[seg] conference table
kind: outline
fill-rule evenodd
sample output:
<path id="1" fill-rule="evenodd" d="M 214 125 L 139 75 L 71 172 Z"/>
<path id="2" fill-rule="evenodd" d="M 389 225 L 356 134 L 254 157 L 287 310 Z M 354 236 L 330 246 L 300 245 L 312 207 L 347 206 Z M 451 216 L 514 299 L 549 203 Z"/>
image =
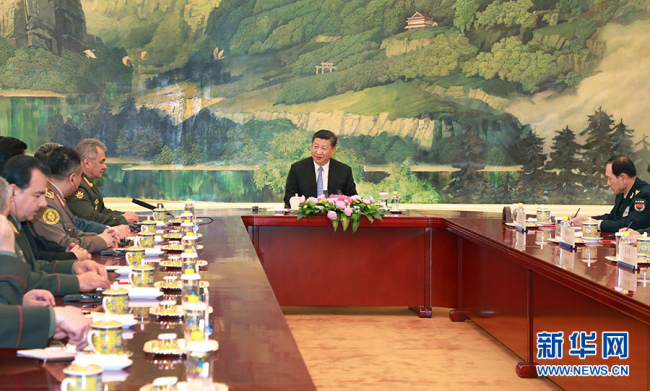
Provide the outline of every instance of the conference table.
<path id="1" fill-rule="evenodd" d="M 607 259 L 615 252 L 613 244 L 580 247 L 572 252 L 549 242 L 545 231 L 534 229 L 521 233 L 503 224 L 499 213 L 436 211 L 405 211 L 371 223 L 364 219 L 356 233 L 334 229 L 325 216 L 297 220 L 295 215 L 255 213 L 242 209 L 216 211 L 213 223 L 202 227 L 204 251 L 199 258 L 208 261 L 207 271 L 201 273 L 203 279 L 210 282 L 210 302 L 213 308 L 214 339 L 220 343 L 214 379 L 234 390 L 309 390 L 315 388 L 282 313 L 281 306 L 406 306 L 423 318 L 431 316 L 432 306 L 451 308 L 450 321 L 472 320 L 522 359 L 515 369 L 521 377 L 534 377 L 536 365 L 629 365 L 629 376 L 548 376 L 552 381 L 566 389 L 649 389 L 650 296 L 644 282 L 638 282 L 635 273 Z M 142 351 L 142 344 L 169 330 L 182 334 L 180 325 L 166 324 L 151 318 L 135 326 L 134 337 L 126 342 L 134 362 L 117 384 L 121 390 L 134 390 L 160 376 L 176 376 L 183 380 L 183 364 L 147 357 Z M 0 354 L 0 388 L 25 389 L 49 389 L 60 385 L 64 363 L 43 363 L 36 360 L 16 357 L 15 349 L 1 349 Z M 601 358 L 603 333 L 628 332 L 629 350 L 627 358 L 615 357 Z M 564 334 L 564 355 L 561 359 L 538 357 L 538 333 Z M 568 337 L 575 332 L 597 333 L 597 354 L 588 354 L 583 358 L 568 353 L 572 343 Z M 160 281 L 166 273 L 158 270 L 155 280 Z M 115 262 L 112 258 L 102 257 L 99 262 Z M 418 341 L 424 348 L 427 341 Z"/>
<path id="2" fill-rule="evenodd" d="M 555 383 L 567 390 L 627 389 L 632 390 L 650 390 L 650 288 L 645 287 L 650 281 L 637 282 L 637 274 L 607 259 L 615 254 L 615 245 L 608 243 L 579 247 L 572 252 L 548 241 L 553 230 L 531 229 L 523 233 L 503 224 L 501 213 L 436 211 L 406 211 L 374 222 L 364 221 L 356 233 L 335 231 L 325 216 L 297 221 L 295 216 L 245 215 L 243 220 L 280 305 L 408 306 L 422 317 L 431 316 L 432 306 L 452 308 L 450 321 L 472 320 L 522 359 L 514 369 L 520 377 L 536 377 L 536 365 L 590 366 L 586 371 L 606 365 L 611 371 L 616 366 L 628 366 L 629 376 L 547 376 Z M 603 360 L 604 333 L 628 332 L 629 351 L 626 358 L 610 355 Z M 539 354 L 538 333 L 563 333 L 563 355 L 561 359 Z M 576 339 L 574 347 L 570 338 L 574 332 L 596 338 L 594 352 L 589 352 L 587 340 Z M 582 356 L 576 353 L 585 348 Z"/>

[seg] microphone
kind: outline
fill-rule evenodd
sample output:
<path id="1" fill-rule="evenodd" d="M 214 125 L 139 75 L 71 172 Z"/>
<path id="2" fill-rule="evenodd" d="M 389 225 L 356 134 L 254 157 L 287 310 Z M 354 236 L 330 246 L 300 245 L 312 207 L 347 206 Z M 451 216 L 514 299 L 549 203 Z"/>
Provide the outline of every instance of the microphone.
<path id="1" fill-rule="evenodd" d="M 133 198 L 132 201 L 132 203 L 143 207 L 152 210 L 156 209 L 156 206 L 153 205 L 138 199 Z M 165 213 L 170 216 L 175 217 L 174 215 L 168 212 Z"/>

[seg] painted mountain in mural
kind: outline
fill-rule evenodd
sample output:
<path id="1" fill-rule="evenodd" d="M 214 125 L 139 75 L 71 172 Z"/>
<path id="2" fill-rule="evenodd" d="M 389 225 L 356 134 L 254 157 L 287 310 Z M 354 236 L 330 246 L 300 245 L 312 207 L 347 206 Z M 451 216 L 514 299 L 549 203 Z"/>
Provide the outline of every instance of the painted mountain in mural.
<path id="1" fill-rule="evenodd" d="M 48 67 L 50 77 L 34 82 L 37 72 L 24 72 L 39 51 L 0 44 L 0 82 L 4 88 L 45 89 L 75 96 L 79 103 L 39 111 L 38 140 L 73 140 L 83 137 L 98 137 L 110 144 L 110 155 L 160 163 L 258 166 L 252 182 L 261 191 L 279 194 L 289 162 L 303 156 L 309 133 L 325 127 L 343 138 L 338 157 L 352 164 L 368 190 L 398 186 L 410 201 L 509 202 L 515 193 L 534 203 L 550 199 L 555 189 L 566 188 L 569 179 L 586 183 L 575 187 L 575 197 L 602 202 L 599 168 L 575 163 L 587 160 L 596 163 L 616 152 L 643 155 L 649 112 L 641 107 L 650 97 L 642 81 L 648 80 L 649 3 L 644 0 L 320 0 L 227 0 L 210 2 L 194 0 L 122 1 L 82 0 L 88 34 L 99 37 L 96 58 L 72 57 L 65 51 L 59 58 L 74 58 L 75 66 Z M 52 84 L 70 69 L 78 70 L 79 80 L 65 84 Z M 598 128 L 607 137 L 596 146 L 585 147 Z M 559 163 L 560 156 L 580 166 L 569 169 Z"/>

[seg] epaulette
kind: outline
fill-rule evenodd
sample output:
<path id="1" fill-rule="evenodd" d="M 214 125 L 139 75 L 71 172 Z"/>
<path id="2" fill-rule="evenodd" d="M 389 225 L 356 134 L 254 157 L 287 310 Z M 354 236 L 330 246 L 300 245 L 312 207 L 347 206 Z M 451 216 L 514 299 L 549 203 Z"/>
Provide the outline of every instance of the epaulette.
<path id="1" fill-rule="evenodd" d="M 93 187 L 94 187 L 93 183 L 91 182 L 84 176 L 83 179 L 87 184 L 88 186 L 92 188 Z"/>
<path id="2" fill-rule="evenodd" d="M 54 199 L 55 197 L 55 196 L 54 192 L 49 189 L 47 189 L 45 195 L 47 198 Z"/>

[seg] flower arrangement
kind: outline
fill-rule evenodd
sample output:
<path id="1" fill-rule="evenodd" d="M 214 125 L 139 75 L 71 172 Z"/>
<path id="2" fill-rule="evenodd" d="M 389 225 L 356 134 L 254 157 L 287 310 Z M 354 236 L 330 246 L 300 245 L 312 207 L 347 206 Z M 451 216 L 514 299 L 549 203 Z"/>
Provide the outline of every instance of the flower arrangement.
<path id="1" fill-rule="evenodd" d="M 352 227 L 352 233 L 355 233 L 360 224 L 361 216 L 366 216 L 371 223 L 376 219 L 382 220 L 385 211 L 375 204 L 375 199 L 371 196 L 365 199 L 357 195 L 350 197 L 343 195 L 331 195 L 327 198 L 324 196 L 306 198 L 302 195 L 297 213 L 298 220 L 304 217 L 309 217 L 321 214 L 326 214 L 328 218 L 332 223 L 334 230 L 336 231 L 340 223 L 344 231 L 351 225 Z"/>

